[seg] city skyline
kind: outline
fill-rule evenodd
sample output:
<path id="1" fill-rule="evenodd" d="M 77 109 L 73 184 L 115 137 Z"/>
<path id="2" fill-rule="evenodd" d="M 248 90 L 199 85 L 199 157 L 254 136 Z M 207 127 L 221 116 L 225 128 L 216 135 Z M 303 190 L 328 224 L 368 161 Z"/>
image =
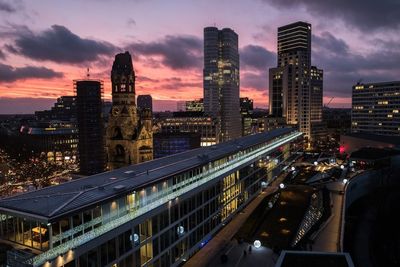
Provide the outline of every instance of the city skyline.
<path id="1" fill-rule="evenodd" d="M 35 110 L 46 109 L 60 96 L 73 94 L 73 80 L 83 78 L 89 66 L 92 78 L 105 80 L 105 99 L 111 99 L 109 78 L 113 56 L 117 53 L 127 51 L 132 52 L 137 78 L 137 94 L 151 94 L 155 102 L 155 110 L 175 109 L 175 101 L 202 98 L 202 29 L 207 26 L 228 27 L 238 33 L 241 74 L 240 94 L 253 99 L 256 107 L 267 107 L 268 97 L 268 68 L 276 65 L 276 39 L 277 27 L 297 21 L 307 21 L 313 25 L 313 53 L 312 64 L 324 69 L 324 99 L 326 104 L 334 95 L 333 107 L 351 107 L 351 87 L 360 79 L 366 82 L 375 81 L 396 80 L 397 65 L 400 53 L 394 44 L 398 41 L 395 31 L 400 24 L 398 3 L 381 4 L 368 1 L 361 6 L 339 2 L 335 4 L 300 1 L 295 4 L 283 2 L 255 0 L 245 5 L 237 1 L 219 1 L 213 4 L 227 11 L 220 13 L 220 8 L 210 9 L 210 2 L 176 1 L 166 4 L 160 1 L 137 1 L 129 2 L 89 1 L 85 3 L 62 3 L 52 4 L 48 1 L 34 2 L 1 0 L 0 5 L 0 37 L 0 113 L 31 113 Z M 384 20 L 380 17 L 377 8 L 386 14 Z M 96 12 L 87 13 L 89 7 Z"/>

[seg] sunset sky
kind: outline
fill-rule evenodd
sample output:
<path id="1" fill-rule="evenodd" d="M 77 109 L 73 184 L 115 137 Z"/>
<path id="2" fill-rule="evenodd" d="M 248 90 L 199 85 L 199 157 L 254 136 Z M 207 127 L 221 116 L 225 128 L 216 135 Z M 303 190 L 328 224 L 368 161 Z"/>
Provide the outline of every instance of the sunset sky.
<path id="1" fill-rule="evenodd" d="M 114 54 L 128 50 L 133 56 L 133 62 L 137 77 L 136 94 L 151 94 L 155 100 L 155 110 L 176 109 L 175 101 L 202 98 L 202 87 L 203 27 L 215 25 L 220 28 L 229 27 L 239 34 L 241 87 L 241 95 L 253 98 L 257 107 L 267 108 L 268 94 L 268 68 L 276 66 L 276 41 L 277 27 L 300 20 L 312 23 L 312 64 L 324 69 L 324 102 L 335 96 L 330 107 L 349 107 L 351 100 L 351 86 L 359 80 L 372 81 L 399 80 L 400 66 L 399 26 L 400 22 L 400 0 L 368 0 L 362 1 L 334 0 L 179 0 L 56 0 L 37 0 L 33 1 L 13 0 L 0 0 L 0 113 L 28 113 L 50 107 L 58 96 L 73 94 L 72 81 L 86 77 L 86 69 L 90 68 L 91 77 L 104 80 L 105 86 L 105 98 L 110 100 L 110 72 Z"/>

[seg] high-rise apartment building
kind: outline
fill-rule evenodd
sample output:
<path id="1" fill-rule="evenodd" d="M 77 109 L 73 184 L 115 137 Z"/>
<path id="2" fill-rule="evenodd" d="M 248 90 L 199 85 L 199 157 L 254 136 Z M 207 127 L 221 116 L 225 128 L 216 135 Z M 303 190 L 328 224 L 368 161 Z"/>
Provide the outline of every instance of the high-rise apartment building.
<path id="1" fill-rule="evenodd" d="M 241 126 L 239 98 L 239 64 L 238 41 L 238 35 L 232 29 L 226 28 L 220 30 L 215 27 L 208 27 L 204 29 L 204 68 L 203 72 L 204 92 L 204 109 L 205 113 L 217 118 L 221 121 L 221 133 L 220 140 L 225 141 L 237 138 L 241 136 Z"/>
<path id="2" fill-rule="evenodd" d="M 284 117 L 288 125 L 298 125 L 299 130 L 303 132 L 308 139 L 312 139 L 312 123 L 322 121 L 322 84 L 323 79 L 322 70 L 316 68 L 311 66 L 311 24 L 302 21 L 286 25 L 278 28 L 277 45 L 278 49 L 277 67 L 269 69 L 269 103 L 270 115 L 276 117 Z"/>
<path id="3" fill-rule="evenodd" d="M 115 169 L 120 167 L 139 163 L 153 159 L 152 123 L 152 116 L 150 110 L 141 111 L 139 117 L 135 99 L 135 76 L 131 56 L 128 52 L 116 54 L 111 73 L 112 91 L 112 102 L 111 115 L 108 122 L 107 135 L 108 163 L 110 169 Z"/>
<path id="4" fill-rule="evenodd" d="M 400 132 L 400 81 L 396 81 L 392 82 L 368 83 L 358 83 L 352 87 L 352 105 L 351 124 L 352 132 L 369 133 L 378 135 L 399 136 Z"/>
<path id="5" fill-rule="evenodd" d="M 104 133 L 104 124 L 102 116 L 102 102 L 103 82 L 98 80 L 76 80 L 74 83 L 74 89 L 76 93 L 77 121 L 78 125 L 79 137 L 78 149 L 79 153 L 79 160 L 80 172 L 86 175 L 90 175 L 102 172 L 105 170 L 105 156 Z"/>

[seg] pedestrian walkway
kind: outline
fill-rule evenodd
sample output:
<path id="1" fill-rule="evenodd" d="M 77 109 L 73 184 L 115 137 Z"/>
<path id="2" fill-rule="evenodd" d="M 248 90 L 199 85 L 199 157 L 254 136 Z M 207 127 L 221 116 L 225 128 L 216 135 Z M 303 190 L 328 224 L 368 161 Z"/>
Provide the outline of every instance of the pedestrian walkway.
<path id="1" fill-rule="evenodd" d="M 225 226 L 200 250 L 192 257 L 188 261 L 184 266 L 187 267 L 202 267 L 207 266 L 220 255 L 222 249 L 229 249 L 229 244 L 234 245 L 230 242 L 236 233 L 245 222 L 249 216 L 260 203 L 264 198 L 270 195 L 275 192 L 278 188 L 279 183 L 284 179 L 284 175 L 280 175 L 264 192 L 262 192 L 256 197 L 240 212 Z"/>
<path id="2" fill-rule="evenodd" d="M 319 233 L 315 239 L 312 249 L 313 251 L 330 252 L 338 252 L 338 247 L 340 240 L 340 235 L 341 219 L 343 203 L 343 194 L 338 193 L 343 190 L 343 183 L 338 181 L 332 183 L 327 186 L 331 193 L 331 198 L 333 206 L 331 207 L 332 217 L 324 227 Z"/>

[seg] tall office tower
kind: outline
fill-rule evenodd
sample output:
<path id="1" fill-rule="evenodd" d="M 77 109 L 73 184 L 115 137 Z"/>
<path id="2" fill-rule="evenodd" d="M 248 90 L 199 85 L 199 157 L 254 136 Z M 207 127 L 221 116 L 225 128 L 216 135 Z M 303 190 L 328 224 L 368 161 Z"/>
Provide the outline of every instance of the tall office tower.
<path id="1" fill-rule="evenodd" d="M 322 118 L 323 96 L 323 70 L 318 68 L 314 66 L 311 66 L 310 81 L 311 90 L 310 97 L 310 117 L 311 125 L 321 122 L 322 122 Z"/>
<path id="2" fill-rule="evenodd" d="M 238 41 L 238 36 L 233 30 L 226 28 L 219 30 L 215 27 L 208 27 L 204 29 L 204 68 L 203 72 L 204 92 L 204 109 L 205 113 L 221 120 L 221 133 L 220 140 L 225 141 L 237 138 L 241 136 L 241 122 L 239 98 L 239 64 Z"/>
<path id="3" fill-rule="evenodd" d="M 311 86 L 312 79 L 311 74 L 311 24 L 303 22 L 297 22 L 285 26 L 279 27 L 277 42 L 278 49 L 277 67 L 269 69 L 269 86 L 270 90 L 269 97 L 270 115 L 276 117 L 284 117 L 287 124 L 297 125 L 309 140 L 312 138 L 311 133 L 311 123 L 313 119 L 318 119 L 315 117 L 311 118 L 314 111 L 318 113 L 322 106 L 322 70 L 314 69 L 316 74 L 321 76 L 320 80 L 314 80 L 315 88 Z M 311 107 L 314 103 L 321 102 L 319 107 Z M 314 97 L 313 93 L 318 93 Z M 321 89 L 319 92 L 316 87 Z"/>
<path id="4" fill-rule="evenodd" d="M 110 169 L 113 169 L 132 164 L 139 163 L 153 159 L 152 142 L 151 115 L 151 111 L 147 110 L 140 115 L 139 117 L 135 101 L 135 76 L 131 56 L 128 52 L 116 54 L 111 73 L 112 91 L 112 106 L 106 134 L 108 155 L 108 164 Z"/>
<path id="5" fill-rule="evenodd" d="M 153 106 L 152 99 L 151 95 L 138 95 L 137 100 L 137 106 L 139 110 L 149 109 L 152 113 L 153 111 Z"/>
<path id="6" fill-rule="evenodd" d="M 366 133 L 379 135 L 398 136 L 400 135 L 400 81 L 395 81 L 393 82 L 367 83 L 366 84 L 358 83 L 352 87 L 352 103 L 351 126 L 353 133 Z"/>
<path id="7" fill-rule="evenodd" d="M 78 145 L 80 173 L 87 175 L 99 173 L 105 171 L 105 157 L 104 134 L 104 125 L 102 115 L 102 97 L 103 85 L 102 81 L 96 80 L 74 80 L 74 89 L 76 93 L 77 125 L 78 123 L 79 137 L 79 141 Z"/>

